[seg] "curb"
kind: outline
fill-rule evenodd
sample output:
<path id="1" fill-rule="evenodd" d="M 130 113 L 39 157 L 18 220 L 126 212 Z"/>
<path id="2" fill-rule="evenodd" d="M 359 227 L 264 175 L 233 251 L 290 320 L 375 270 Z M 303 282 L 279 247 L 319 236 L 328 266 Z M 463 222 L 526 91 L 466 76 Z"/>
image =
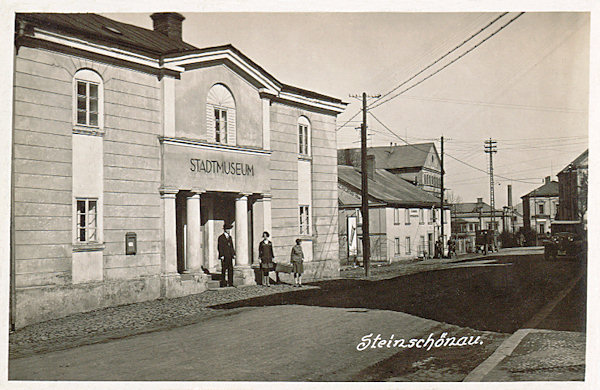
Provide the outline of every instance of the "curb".
<path id="1" fill-rule="evenodd" d="M 545 306 L 524 325 L 524 328 L 518 330 L 503 342 L 490 356 L 467 375 L 463 380 L 465 382 L 478 382 L 483 380 L 485 376 L 491 372 L 502 360 L 511 355 L 515 348 L 517 347 L 524 337 L 531 333 L 547 333 L 551 331 L 540 329 L 533 329 L 550 314 L 555 307 L 567 296 L 584 275 L 584 271 L 581 271 L 557 296 L 557 297 Z"/>

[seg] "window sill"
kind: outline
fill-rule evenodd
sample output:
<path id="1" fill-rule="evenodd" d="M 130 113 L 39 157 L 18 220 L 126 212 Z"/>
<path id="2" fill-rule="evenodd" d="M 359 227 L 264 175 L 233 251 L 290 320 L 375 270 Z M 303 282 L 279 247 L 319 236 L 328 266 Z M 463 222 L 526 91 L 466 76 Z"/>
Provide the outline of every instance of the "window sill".
<path id="1" fill-rule="evenodd" d="M 104 129 L 99 127 L 88 126 L 80 125 L 75 125 L 72 130 L 73 134 L 91 135 L 94 136 L 104 136 Z"/>
<path id="2" fill-rule="evenodd" d="M 72 251 L 75 252 L 87 252 L 98 251 L 102 251 L 106 248 L 105 247 L 104 243 L 75 243 L 77 244 L 73 244 L 73 248 Z"/>
<path id="3" fill-rule="evenodd" d="M 300 154 L 298 154 L 298 160 L 308 161 L 312 161 L 312 156 Z"/>
<path id="4" fill-rule="evenodd" d="M 411 223 L 405 223 L 405 226 L 407 226 L 411 225 Z"/>

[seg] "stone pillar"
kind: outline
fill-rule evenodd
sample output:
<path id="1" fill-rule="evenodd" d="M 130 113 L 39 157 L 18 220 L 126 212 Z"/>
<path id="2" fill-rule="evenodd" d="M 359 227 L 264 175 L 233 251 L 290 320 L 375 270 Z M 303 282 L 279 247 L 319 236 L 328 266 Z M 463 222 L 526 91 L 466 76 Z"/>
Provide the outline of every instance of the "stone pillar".
<path id="1" fill-rule="evenodd" d="M 249 265 L 248 250 L 248 223 L 247 212 L 248 196 L 245 194 L 240 194 L 235 203 L 235 238 L 236 266 L 245 266 Z"/>
<path id="2" fill-rule="evenodd" d="M 215 230 L 214 211 L 214 198 L 208 197 L 205 202 L 207 213 L 207 221 L 205 227 L 205 242 L 207 259 L 205 266 L 209 269 L 211 273 L 216 272 L 218 267 L 220 266 L 220 262 L 218 260 L 218 255 L 216 245 L 217 236 L 218 236 L 216 228 Z"/>
<path id="3" fill-rule="evenodd" d="M 272 197 L 271 194 L 263 194 L 263 199 L 262 197 L 263 205 L 263 213 L 262 217 L 263 217 L 264 230 L 269 232 L 272 236 L 273 233 L 272 230 L 271 209 L 272 211 L 271 202 Z"/>
<path id="4" fill-rule="evenodd" d="M 163 206 L 164 216 L 164 257 L 161 266 L 161 274 L 173 274 L 177 273 L 177 249 L 176 226 L 176 195 L 178 191 L 175 189 L 161 189 L 161 201 Z"/>
<path id="5" fill-rule="evenodd" d="M 253 264 L 261 263 L 258 257 L 258 251 L 259 241 L 262 240 L 262 233 L 267 230 L 272 236 L 271 225 L 271 194 L 263 194 L 262 197 L 257 199 L 253 206 L 253 227 L 255 244 L 253 248 L 254 255 L 253 258 Z"/>
<path id="6" fill-rule="evenodd" d="M 248 194 L 241 194 L 236 198 L 235 207 L 235 247 L 236 255 L 234 271 L 234 285 L 246 285 L 255 283 L 254 276 L 254 272 L 251 268 L 249 262 L 248 229 Z"/>
<path id="7" fill-rule="evenodd" d="M 187 198 L 187 220 L 186 243 L 186 260 L 187 270 L 191 273 L 199 273 L 201 268 L 202 261 L 201 250 L 201 240 L 200 217 L 200 193 L 195 193 Z"/>

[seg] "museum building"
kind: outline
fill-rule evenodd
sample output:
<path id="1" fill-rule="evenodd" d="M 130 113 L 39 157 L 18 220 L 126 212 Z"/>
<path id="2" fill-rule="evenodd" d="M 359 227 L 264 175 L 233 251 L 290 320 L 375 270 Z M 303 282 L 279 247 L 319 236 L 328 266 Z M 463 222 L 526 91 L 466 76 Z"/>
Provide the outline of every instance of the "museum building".
<path id="1" fill-rule="evenodd" d="M 220 268 L 216 244 L 224 224 L 231 224 L 235 248 L 234 283 L 241 286 L 256 283 L 252 265 L 257 263 L 257 245 L 263 231 L 271 232 L 276 261 L 289 262 L 289 254 L 296 238 L 302 238 L 307 279 L 339 276 L 336 118 L 347 105 L 338 99 L 282 83 L 231 45 L 198 48 L 182 41 L 183 16 L 177 13 L 152 13 L 153 30 L 119 22 L 94 14 L 36 14 L 16 15 L 14 77 L 11 242 L 11 326 L 15 327 L 97 308 L 203 292 Z"/>

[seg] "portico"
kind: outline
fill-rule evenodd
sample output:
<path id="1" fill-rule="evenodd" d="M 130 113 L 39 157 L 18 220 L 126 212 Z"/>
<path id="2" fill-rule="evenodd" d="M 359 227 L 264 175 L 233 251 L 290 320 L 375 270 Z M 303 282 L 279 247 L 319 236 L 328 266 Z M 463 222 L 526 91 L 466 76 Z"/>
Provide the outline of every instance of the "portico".
<path id="1" fill-rule="evenodd" d="M 209 274 L 217 274 L 222 269 L 218 257 L 217 240 L 225 223 L 234 226 L 232 233 L 236 254 L 234 262 L 234 285 L 255 284 L 255 278 L 252 263 L 258 261 L 253 243 L 263 231 L 271 228 L 271 199 L 267 169 L 271 153 L 261 150 L 253 150 L 229 146 L 209 145 L 198 142 L 170 138 L 161 140 L 164 159 L 164 185 L 161 189 L 165 238 L 163 277 L 173 282 L 192 280 L 201 285 L 209 280 Z M 174 288 L 170 294 L 167 287 L 166 295 L 179 295 L 185 292 Z"/>

